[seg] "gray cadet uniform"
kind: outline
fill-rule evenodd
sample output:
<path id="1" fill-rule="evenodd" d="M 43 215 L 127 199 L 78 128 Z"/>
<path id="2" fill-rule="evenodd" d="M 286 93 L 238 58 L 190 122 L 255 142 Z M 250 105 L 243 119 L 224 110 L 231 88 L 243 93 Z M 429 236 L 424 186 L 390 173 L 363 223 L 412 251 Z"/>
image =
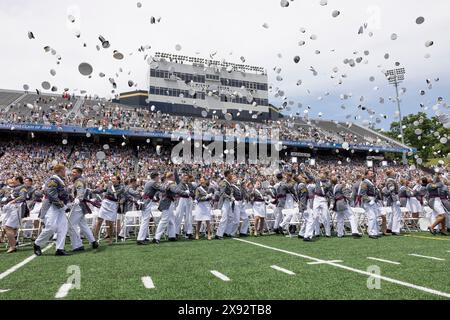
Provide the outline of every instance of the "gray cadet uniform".
<path id="1" fill-rule="evenodd" d="M 137 239 L 137 241 L 144 241 L 149 235 L 149 221 L 152 216 L 151 211 L 152 207 L 156 201 L 156 195 L 160 192 L 161 188 L 161 184 L 153 180 L 150 180 L 145 184 L 144 189 L 144 196 L 143 194 L 144 205 L 142 215 L 141 222 Z"/>
<path id="2" fill-rule="evenodd" d="M 283 181 L 279 181 L 275 186 L 276 202 L 277 203 L 275 211 L 275 218 L 274 229 L 278 229 L 281 225 L 283 219 L 283 215 L 282 210 L 286 208 L 286 206 L 291 207 L 290 202 L 287 201 L 288 196 L 293 198 L 295 195 L 295 191 L 292 185 L 287 183 Z"/>
<path id="3" fill-rule="evenodd" d="M 392 221 L 392 227 L 391 229 L 393 233 L 400 233 L 401 226 L 402 222 L 402 213 L 400 207 L 401 203 L 399 197 L 399 187 L 397 182 L 392 178 L 388 178 L 386 181 L 386 187 L 388 194 L 386 194 L 387 206 L 390 206 L 392 210 L 392 214 L 389 220 Z M 405 200 L 405 207 L 406 205 L 406 199 Z M 406 198 L 406 193 L 404 195 Z"/>
<path id="4" fill-rule="evenodd" d="M 195 190 L 190 183 L 186 183 L 180 182 L 177 186 L 177 193 L 179 197 L 175 212 L 175 222 L 176 234 L 181 234 L 181 224 L 184 218 L 184 230 L 187 235 L 192 235 L 193 230 L 192 223 L 193 196 Z"/>
<path id="5" fill-rule="evenodd" d="M 245 202 L 248 195 L 243 187 L 236 184 L 232 184 L 233 191 L 234 201 L 232 205 L 232 213 L 233 217 L 229 223 L 226 229 L 225 233 L 233 236 L 238 232 L 240 222 L 243 221 L 239 231 L 240 234 L 248 234 L 249 222 L 248 216 L 245 210 L 246 208 Z"/>
<path id="6" fill-rule="evenodd" d="M 319 235 L 320 231 L 319 226 L 319 217 L 314 214 L 313 208 L 316 185 L 313 183 L 307 184 L 307 192 L 308 194 L 306 210 L 305 210 L 303 215 L 305 220 L 304 238 L 307 238 L 311 239 L 315 235 Z"/>
<path id="7" fill-rule="evenodd" d="M 316 185 L 314 197 L 313 208 L 313 213 L 319 220 L 324 226 L 325 230 L 326 236 L 331 236 L 331 218 L 328 205 L 328 200 L 332 198 L 332 190 L 331 183 L 327 180 L 321 180 L 316 180 Z"/>
<path id="8" fill-rule="evenodd" d="M 55 233 L 57 234 L 56 245 L 56 250 L 64 250 L 65 241 L 67 232 L 68 224 L 67 218 L 65 215 L 66 206 L 69 201 L 69 194 L 64 182 L 58 175 L 54 175 L 47 180 L 44 188 L 44 192 L 48 203 L 48 208 L 45 214 L 45 227 L 35 241 L 35 245 L 42 247 Z"/>
<path id="9" fill-rule="evenodd" d="M 69 234 L 72 247 L 72 249 L 76 249 L 83 246 L 80 234 L 83 233 L 90 243 L 96 242 L 94 236 L 85 219 L 85 214 L 89 213 L 90 211 L 85 201 L 87 192 L 85 180 L 81 177 L 79 177 L 74 181 L 72 191 L 72 195 L 74 202 L 70 216 Z M 78 233 L 77 227 L 79 227 L 80 232 Z"/>
<path id="10" fill-rule="evenodd" d="M 362 204 L 363 209 L 364 209 L 367 216 L 368 222 L 368 232 L 369 236 L 378 236 L 379 232 L 379 227 L 377 219 L 380 214 L 380 210 L 379 206 L 377 202 L 377 194 L 378 192 L 372 181 L 368 179 L 364 179 L 361 183 L 359 189 L 358 194 L 361 198 Z"/>
<path id="11" fill-rule="evenodd" d="M 219 187 L 219 198 L 218 207 L 221 211 L 222 216 L 217 230 L 216 236 L 223 237 L 224 234 L 229 222 L 233 219 L 232 204 L 234 200 L 233 193 L 233 189 L 231 183 L 225 179 L 220 182 Z"/>
<path id="12" fill-rule="evenodd" d="M 181 192 L 174 181 L 168 181 L 164 183 L 161 189 L 162 198 L 159 205 L 158 210 L 161 211 L 161 218 L 157 228 L 155 236 L 155 240 L 159 241 L 167 227 L 169 238 L 175 238 L 176 233 L 174 212 L 175 208 L 175 197 Z"/>
<path id="13" fill-rule="evenodd" d="M 438 215 L 446 214 L 446 211 L 442 202 L 440 194 L 441 190 L 446 186 L 441 182 L 436 182 L 438 183 L 431 183 L 427 185 L 427 192 L 428 203 L 430 207 L 433 211 L 431 216 L 431 220 L 434 221 Z M 436 229 L 439 227 L 437 226 L 434 228 Z"/>
<path id="14" fill-rule="evenodd" d="M 338 237 L 344 237 L 344 223 L 345 219 L 349 219 L 352 234 L 358 234 L 358 229 L 357 224 L 354 216 L 349 204 L 351 197 L 351 189 L 342 184 L 339 183 L 333 186 L 333 191 L 332 206 L 336 212 L 337 226 L 337 231 Z"/>
<path id="15" fill-rule="evenodd" d="M 14 200 L 15 202 L 14 204 L 10 203 L 3 208 L 6 213 L 5 218 L 4 216 L 3 224 L 8 227 L 13 229 L 17 229 L 20 227 L 21 219 L 24 217 L 26 205 L 27 189 L 24 185 L 20 185 L 13 188 L 10 195 L 11 201 Z"/>

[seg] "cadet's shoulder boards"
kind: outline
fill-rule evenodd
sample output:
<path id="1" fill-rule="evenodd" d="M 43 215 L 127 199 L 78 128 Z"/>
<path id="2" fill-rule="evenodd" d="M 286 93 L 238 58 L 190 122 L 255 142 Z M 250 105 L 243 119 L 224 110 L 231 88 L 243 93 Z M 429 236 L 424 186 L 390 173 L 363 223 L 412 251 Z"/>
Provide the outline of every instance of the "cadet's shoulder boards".
<path id="1" fill-rule="evenodd" d="M 50 180 L 47 185 L 47 187 L 53 187 L 57 186 L 57 184 L 54 180 Z"/>

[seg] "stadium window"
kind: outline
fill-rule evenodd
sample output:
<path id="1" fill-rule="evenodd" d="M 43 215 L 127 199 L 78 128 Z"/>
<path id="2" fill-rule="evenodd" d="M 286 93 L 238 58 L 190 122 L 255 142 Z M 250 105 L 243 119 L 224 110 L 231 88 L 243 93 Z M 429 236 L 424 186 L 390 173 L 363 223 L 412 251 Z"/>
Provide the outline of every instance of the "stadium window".
<path id="1" fill-rule="evenodd" d="M 150 75 L 151 77 L 155 77 L 155 69 L 151 69 L 150 71 Z"/>

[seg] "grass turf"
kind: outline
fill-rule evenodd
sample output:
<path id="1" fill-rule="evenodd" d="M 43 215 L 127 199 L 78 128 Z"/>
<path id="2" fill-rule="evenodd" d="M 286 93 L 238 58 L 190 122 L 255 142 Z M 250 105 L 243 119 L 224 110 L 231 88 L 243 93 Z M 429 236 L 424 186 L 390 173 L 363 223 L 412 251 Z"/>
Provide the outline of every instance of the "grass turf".
<path id="1" fill-rule="evenodd" d="M 310 260 L 231 239 L 220 241 L 193 241 L 163 242 L 159 245 L 138 246 L 132 241 L 109 246 L 103 243 L 98 251 L 89 250 L 69 257 L 55 257 L 53 248 L 16 271 L 0 280 L 0 290 L 10 290 L 0 294 L 0 300 L 13 299 L 54 299 L 56 293 L 70 275 L 66 273 L 68 266 L 77 265 L 81 271 L 81 288 L 70 290 L 66 299 L 252 299 L 446 299 L 439 296 L 383 281 L 380 289 L 367 289 L 367 276 L 323 264 L 309 265 Z M 340 264 L 364 271 L 370 266 L 378 265 L 383 276 L 445 292 L 450 293 L 450 237 L 432 236 L 426 233 L 413 233 L 408 236 L 395 237 L 391 236 L 378 239 L 322 238 L 312 243 L 306 243 L 296 238 L 288 238 L 281 236 L 249 237 L 245 240 L 326 260 L 343 260 Z M 26 247 L 11 255 L 0 254 L 0 274 L 33 254 L 32 247 Z M 156 289 L 146 289 L 140 278 L 145 276 L 151 276 Z M 209 270 L 217 270 L 230 278 L 231 282 L 224 282 L 211 274 Z M 445 262 L 410 256 L 410 252 L 445 259 Z M 400 262 L 396 265 L 370 260 L 366 257 L 373 257 Z M 293 271 L 296 275 L 289 275 L 273 269 L 271 264 Z"/>

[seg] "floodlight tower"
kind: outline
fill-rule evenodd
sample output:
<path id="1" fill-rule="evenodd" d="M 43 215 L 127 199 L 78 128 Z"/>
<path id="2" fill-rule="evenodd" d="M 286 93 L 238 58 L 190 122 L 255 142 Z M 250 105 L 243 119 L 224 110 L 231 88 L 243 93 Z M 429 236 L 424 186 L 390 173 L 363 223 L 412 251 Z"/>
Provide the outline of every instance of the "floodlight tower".
<path id="1" fill-rule="evenodd" d="M 402 144 L 405 145 L 404 138 L 403 129 L 402 118 L 399 95 L 398 86 L 404 79 L 405 72 L 405 68 L 396 68 L 398 69 L 393 69 L 385 71 L 385 75 L 391 85 L 394 85 L 396 92 L 396 96 L 397 104 L 399 115 L 399 120 L 401 139 Z M 408 164 L 407 163 L 406 155 L 406 151 L 404 150 L 402 154 L 402 160 L 404 165 Z"/>

